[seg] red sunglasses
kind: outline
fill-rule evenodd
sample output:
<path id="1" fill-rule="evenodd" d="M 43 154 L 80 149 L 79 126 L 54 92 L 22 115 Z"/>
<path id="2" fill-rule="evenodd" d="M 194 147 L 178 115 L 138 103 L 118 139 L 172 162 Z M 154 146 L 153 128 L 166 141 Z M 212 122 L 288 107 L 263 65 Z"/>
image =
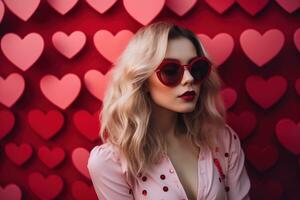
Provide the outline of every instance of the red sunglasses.
<path id="1" fill-rule="evenodd" d="M 159 79 L 163 84 L 170 87 L 174 87 L 178 85 L 181 81 L 183 77 L 184 71 L 184 66 L 186 66 L 190 73 L 193 77 L 194 79 L 194 83 L 197 84 L 201 82 L 208 77 L 209 73 L 210 75 L 212 65 L 210 61 L 204 56 L 199 56 L 194 58 L 188 63 L 190 64 L 183 65 L 177 60 L 169 60 L 167 59 L 162 61 L 162 62 L 157 68 L 155 71 L 156 72 Z"/>

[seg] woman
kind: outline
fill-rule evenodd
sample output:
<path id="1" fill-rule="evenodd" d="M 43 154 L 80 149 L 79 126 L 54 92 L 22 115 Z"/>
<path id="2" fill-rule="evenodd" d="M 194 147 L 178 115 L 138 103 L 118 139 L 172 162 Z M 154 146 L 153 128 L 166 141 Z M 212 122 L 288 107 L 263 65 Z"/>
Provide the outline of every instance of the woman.
<path id="1" fill-rule="evenodd" d="M 244 154 L 237 135 L 225 122 L 225 109 L 219 94 L 221 86 L 221 80 L 204 49 L 193 32 L 183 27 L 164 22 L 157 22 L 142 28 L 137 32 L 119 58 L 114 69 L 111 83 L 107 90 L 100 115 L 101 125 L 100 136 L 105 143 L 92 149 L 88 162 L 88 168 L 98 199 L 121 200 L 138 199 L 161 200 L 228 199 L 233 200 L 249 199 L 250 181 L 244 165 Z"/>

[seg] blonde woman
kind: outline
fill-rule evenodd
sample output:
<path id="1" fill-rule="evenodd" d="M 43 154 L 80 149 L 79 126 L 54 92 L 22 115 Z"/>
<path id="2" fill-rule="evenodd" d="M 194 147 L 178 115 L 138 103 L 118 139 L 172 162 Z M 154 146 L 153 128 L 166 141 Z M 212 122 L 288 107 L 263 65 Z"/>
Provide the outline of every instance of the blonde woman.
<path id="1" fill-rule="evenodd" d="M 103 144 L 95 147 L 91 150 L 87 166 L 97 195 L 100 200 L 140 200 L 144 199 L 153 200 L 222 200 L 226 199 L 233 200 L 249 199 L 250 181 L 244 165 L 245 157 L 237 134 L 225 121 L 225 109 L 219 94 L 222 83 L 216 70 L 204 49 L 194 33 L 186 28 L 165 22 L 156 22 L 140 29 L 131 40 L 114 67 L 113 77 L 105 95 L 100 116 L 101 126 L 100 134 Z"/>

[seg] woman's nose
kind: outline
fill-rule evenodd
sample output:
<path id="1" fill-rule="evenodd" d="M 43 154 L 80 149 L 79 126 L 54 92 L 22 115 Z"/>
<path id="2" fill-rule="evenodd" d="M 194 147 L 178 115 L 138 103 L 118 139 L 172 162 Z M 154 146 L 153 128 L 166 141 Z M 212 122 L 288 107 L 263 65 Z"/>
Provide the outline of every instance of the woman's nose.
<path id="1" fill-rule="evenodd" d="M 194 80 L 194 79 L 187 67 L 185 66 L 184 68 L 184 72 L 182 80 L 182 84 L 184 85 L 188 83 L 191 84 Z"/>

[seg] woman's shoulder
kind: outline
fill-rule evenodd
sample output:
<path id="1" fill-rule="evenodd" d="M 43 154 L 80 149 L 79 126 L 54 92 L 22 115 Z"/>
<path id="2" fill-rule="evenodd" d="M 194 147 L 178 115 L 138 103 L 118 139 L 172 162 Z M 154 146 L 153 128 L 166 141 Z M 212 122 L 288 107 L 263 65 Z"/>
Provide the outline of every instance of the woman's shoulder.
<path id="1" fill-rule="evenodd" d="M 219 133 L 217 136 L 218 144 L 223 146 L 225 149 L 229 149 L 233 147 L 238 143 L 240 143 L 240 141 L 238 135 L 235 130 L 234 130 L 226 123 L 224 127 Z"/>

